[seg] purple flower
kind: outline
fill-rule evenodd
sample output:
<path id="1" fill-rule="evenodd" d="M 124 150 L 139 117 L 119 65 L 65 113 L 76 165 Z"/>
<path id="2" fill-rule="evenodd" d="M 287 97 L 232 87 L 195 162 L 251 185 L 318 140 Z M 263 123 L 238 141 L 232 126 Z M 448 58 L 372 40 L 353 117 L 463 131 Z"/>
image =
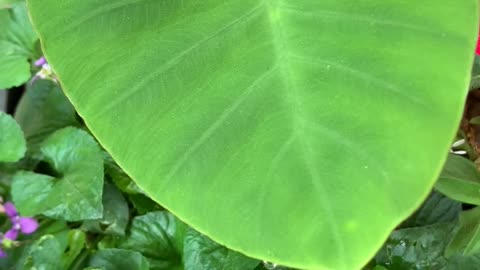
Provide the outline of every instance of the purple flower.
<path id="1" fill-rule="evenodd" d="M 45 58 L 43 57 L 39 58 L 39 59 L 35 61 L 34 65 L 38 67 L 40 67 L 47 63 Z"/>
<path id="2" fill-rule="evenodd" d="M 5 233 L 4 237 L 12 240 L 16 240 L 20 232 L 24 234 L 30 234 L 36 231 L 38 227 L 38 223 L 35 219 L 27 217 L 21 217 L 18 213 L 14 205 L 9 202 L 4 203 L 5 212 L 9 218 L 12 223 L 12 228 Z"/>

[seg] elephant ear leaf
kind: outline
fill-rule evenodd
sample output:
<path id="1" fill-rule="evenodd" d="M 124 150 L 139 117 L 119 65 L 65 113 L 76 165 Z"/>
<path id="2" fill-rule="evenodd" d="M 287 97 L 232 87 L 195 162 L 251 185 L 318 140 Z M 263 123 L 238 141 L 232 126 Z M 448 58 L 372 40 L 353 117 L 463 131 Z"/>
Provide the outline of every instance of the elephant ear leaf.
<path id="1" fill-rule="evenodd" d="M 116 161 L 149 196 L 197 230 L 223 245 L 252 257 L 302 269 L 359 269 L 379 249 L 389 233 L 425 199 L 439 174 L 458 124 L 469 83 L 477 30 L 477 0 L 440 1 L 323 0 L 273 1 L 121 0 L 101 1 L 93 0 L 29 0 L 30 15 L 41 40 L 47 59 L 57 74 L 67 95 L 94 135 Z"/>

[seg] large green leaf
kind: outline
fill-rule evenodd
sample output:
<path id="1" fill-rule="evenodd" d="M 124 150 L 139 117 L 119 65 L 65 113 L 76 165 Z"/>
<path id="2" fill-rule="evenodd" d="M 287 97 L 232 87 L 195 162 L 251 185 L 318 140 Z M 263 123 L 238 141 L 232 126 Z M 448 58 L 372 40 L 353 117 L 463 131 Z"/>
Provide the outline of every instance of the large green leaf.
<path id="1" fill-rule="evenodd" d="M 7 4 L 0 2 L 0 89 L 4 89 L 20 85 L 27 81 L 31 76 L 29 60 L 35 59 L 35 44 L 37 41 L 37 37 L 33 30 L 29 20 L 24 2 L 12 3 L 7 9 L 2 9 Z"/>
<path id="2" fill-rule="evenodd" d="M 86 219 L 100 219 L 103 214 L 102 200 L 103 182 L 103 161 L 99 147 L 92 137 L 84 131 L 69 127 L 57 131 L 44 141 L 41 147 L 44 161 L 52 167 L 54 176 L 29 172 L 20 172 L 15 175 L 12 181 L 12 198 L 21 213 L 26 216 L 41 214 L 60 219 L 75 221 Z"/>
<path id="3" fill-rule="evenodd" d="M 477 31 L 477 0 L 456 1 L 310 0 L 287 1 L 149 0 L 63 0 L 29 0 L 31 18 L 40 36 L 48 60 L 58 75 L 66 93 L 95 136 L 124 170 L 153 198 L 196 229 L 228 247 L 254 257 L 294 267 L 314 269 L 358 269 L 372 257 L 394 227 L 411 213 L 427 195 L 439 173 L 455 133 L 468 87 Z"/>

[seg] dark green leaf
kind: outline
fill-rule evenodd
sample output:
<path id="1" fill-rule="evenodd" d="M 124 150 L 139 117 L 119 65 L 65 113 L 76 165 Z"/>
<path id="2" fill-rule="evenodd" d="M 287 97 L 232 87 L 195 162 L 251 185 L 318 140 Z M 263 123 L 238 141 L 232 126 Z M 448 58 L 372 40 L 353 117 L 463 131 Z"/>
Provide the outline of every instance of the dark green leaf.
<path id="1" fill-rule="evenodd" d="M 34 59 L 35 45 L 37 38 L 33 30 L 29 20 L 25 3 L 22 1 L 11 5 L 11 8 L 5 9 L 0 9 L 0 89 L 6 89 L 14 86 L 18 86 L 26 82 L 31 76 L 29 60 Z M 0 8 L 5 5 L 0 3 Z"/>
<path id="2" fill-rule="evenodd" d="M 145 215 L 135 217 L 132 223 L 129 236 L 126 240 L 120 247 L 125 249 L 134 250 L 140 252 L 149 259 L 152 269 L 163 269 L 167 270 L 181 265 L 181 255 L 186 227 L 184 223 L 175 218 L 172 214 L 165 211 L 159 211 L 155 212 L 151 212 Z"/>
<path id="3" fill-rule="evenodd" d="M 480 205 L 480 174 L 474 163 L 467 159 L 460 156 L 453 155 L 449 155 L 448 159 L 440 176 L 435 186 L 436 189 L 447 196 L 458 201 L 476 205 Z"/>
<path id="4" fill-rule="evenodd" d="M 259 261 L 245 256 L 245 255 L 239 253 L 228 249 L 196 231 L 192 229 L 189 229 L 186 234 L 184 246 L 184 266 L 185 270 L 221 270 L 225 269 L 234 270 L 254 270 L 259 263 Z"/>
<path id="5" fill-rule="evenodd" d="M 376 260 L 378 264 L 385 266 L 390 270 L 439 270 L 444 268 L 447 262 L 446 258 L 443 255 L 445 248 L 453 236 L 455 225 L 454 223 L 441 223 L 433 225 L 415 228 L 410 228 L 398 230 L 393 232 L 383 247 L 376 256 Z"/>
<path id="6" fill-rule="evenodd" d="M 430 225 L 437 223 L 449 222 L 457 220 L 462 208 L 461 203 L 453 200 L 445 196 L 440 193 L 433 191 L 427 199 L 423 204 L 420 209 L 415 212 L 409 219 L 402 223 L 402 228 L 412 227 L 416 227 Z"/>
<path id="7" fill-rule="evenodd" d="M 63 258 L 64 259 L 63 264 L 67 270 L 68 269 L 69 269 L 72 264 L 85 247 L 86 239 L 86 233 L 80 230 L 71 230 L 68 234 L 68 245 L 69 247 L 67 251 L 64 255 Z"/>
<path id="8" fill-rule="evenodd" d="M 30 151 L 34 151 L 38 149 L 43 140 L 57 130 L 69 126 L 78 126 L 75 110 L 63 93 L 60 87 L 55 82 L 48 80 L 37 80 L 29 84 L 25 93 L 22 97 L 16 109 L 15 117 L 25 133 Z"/>
<path id="9" fill-rule="evenodd" d="M 109 183 L 105 183 L 102 202 L 103 202 L 103 217 L 98 220 L 88 220 L 84 222 L 83 227 L 88 231 L 106 234 L 110 234 L 122 236 L 125 235 L 125 231 L 129 220 L 129 210 L 128 205 L 122 194 L 118 191 L 116 187 Z"/>
<path id="10" fill-rule="evenodd" d="M 108 153 L 104 153 L 104 157 L 105 159 L 104 163 L 105 169 L 105 173 L 114 184 L 123 192 L 129 194 L 145 194 L 132 180 L 114 161 Z"/>
<path id="11" fill-rule="evenodd" d="M 26 151 L 26 144 L 23 132 L 22 131 L 16 122 L 11 116 L 0 111 L 0 162 L 15 162 L 22 158 Z"/>
<path id="12" fill-rule="evenodd" d="M 162 207 L 157 203 L 148 197 L 142 194 L 129 194 L 128 197 L 130 202 L 131 202 L 135 209 L 138 214 L 141 215 L 145 214 L 149 212 L 162 210 Z"/>
<path id="13" fill-rule="evenodd" d="M 96 252 L 92 257 L 89 264 L 90 268 L 88 269 L 97 269 L 95 268 L 106 270 L 150 270 L 149 264 L 145 257 L 141 254 L 137 252 L 129 250 L 117 249 L 104 249 Z"/>
<path id="14" fill-rule="evenodd" d="M 84 131 L 73 128 L 65 128 L 54 133 L 42 144 L 41 151 L 45 159 L 52 167 L 58 175 L 56 177 L 28 172 L 22 172 L 15 175 L 12 184 L 12 198 L 21 213 L 28 216 L 42 214 L 59 219 L 72 221 L 101 218 L 103 213 L 102 202 L 103 178 L 103 160 L 97 143 Z"/>

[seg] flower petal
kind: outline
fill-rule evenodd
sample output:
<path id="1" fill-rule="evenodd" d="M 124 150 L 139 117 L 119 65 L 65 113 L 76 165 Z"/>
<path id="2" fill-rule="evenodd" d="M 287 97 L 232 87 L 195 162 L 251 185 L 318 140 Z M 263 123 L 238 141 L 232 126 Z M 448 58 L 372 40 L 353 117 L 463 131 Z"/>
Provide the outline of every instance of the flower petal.
<path id="1" fill-rule="evenodd" d="M 11 202 L 7 202 L 4 204 L 5 212 L 10 218 L 12 218 L 19 215 L 18 214 L 18 213 L 15 206 Z"/>
<path id="2" fill-rule="evenodd" d="M 3 258 L 7 256 L 6 252 L 2 249 L 0 247 L 0 258 Z"/>
<path id="3" fill-rule="evenodd" d="M 39 58 L 36 62 L 35 60 L 35 64 L 34 62 L 35 66 L 39 66 L 38 67 L 43 65 L 46 64 L 46 59 L 43 57 Z"/>
<path id="4" fill-rule="evenodd" d="M 9 230 L 5 233 L 4 237 L 10 240 L 16 240 L 18 236 L 18 230 L 17 230 L 14 228 L 13 228 Z"/>
<path id="5" fill-rule="evenodd" d="M 21 217 L 18 222 L 20 225 L 21 232 L 25 234 L 30 234 L 36 231 L 38 227 L 38 223 L 35 219 L 26 217 Z"/>

